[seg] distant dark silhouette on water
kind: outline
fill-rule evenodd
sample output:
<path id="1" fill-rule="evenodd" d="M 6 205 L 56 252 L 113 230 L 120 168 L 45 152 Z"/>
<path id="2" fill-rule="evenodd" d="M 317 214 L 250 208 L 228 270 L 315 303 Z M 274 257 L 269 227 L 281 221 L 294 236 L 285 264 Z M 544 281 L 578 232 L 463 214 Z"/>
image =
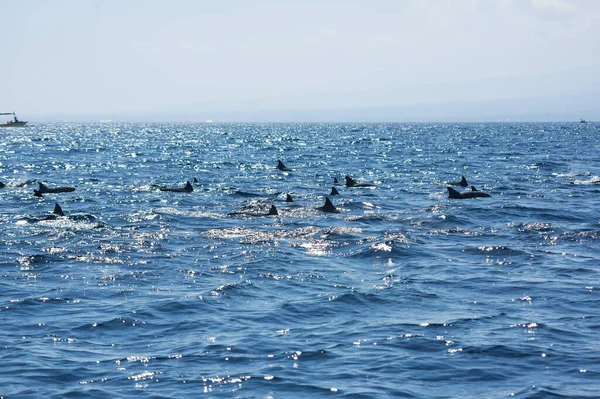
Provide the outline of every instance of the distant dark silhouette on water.
<path id="1" fill-rule="evenodd" d="M 464 175 L 461 179 L 460 181 L 450 182 L 446 182 L 445 184 L 453 186 L 458 186 L 467 187 L 468 185 L 468 183 Z"/>
<path id="2" fill-rule="evenodd" d="M 178 188 L 160 187 L 159 189 L 160 191 L 173 192 L 191 192 L 193 191 L 193 187 L 191 183 L 188 180 L 183 188 Z"/>
<path id="3" fill-rule="evenodd" d="M 483 197 L 491 197 L 491 195 L 485 192 L 477 190 L 476 191 L 473 186 L 471 191 L 460 192 L 451 187 L 447 187 L 449 196 L 449 198 L 458 199 L 463 199 Z"/>
<path id="4" fill-rule="evenodd" d="M 346 174 L 345 179 L 346 183 L 345 183 L 347 187 L 371 187 L 375 186 L 374 184 L 366 183 L 360 183 L 356 182 L 353 178 L 347 175 Z"/>
<path id="5" fill-rule="evenodd" d="M 280 160 L 278 160 L 278 166 L 277 164 L 276 168 L 283 171 L 290 171 L 292 170 L 285 166 L 285 164 Z"/>
<path id="6" fill-rule="evenodd" d="M 328 197 L 326 197 L 325 204 L 321 207 L 316 208 L 324 212 L 335 213 L 339 213 L 340 211 L 336 208 Z"/>
<path id="7" fill-rule="evenodd" d="M 242 210 L 229 213 L 229 215 L 238 215 L 253 216 L 257 217 L 264 216 L 276 216 L 280 214 L 275 206 L 276 205 L 271 205 L 268 212 L 262 212 L 252 209 L 242 209 Z"/>
<path id="8" fill-rule="evenodd" d="M 71 187 L 60 187 L 50 188 L 48 187 L 44 184 L 38 181 L 39 189 L 37 190 L 34 189 L 34 196 L 41 197 L 45 194 L 62 193 L 71 192 L 75 191 L 75 188 Z"/>
<path id="9" fill-rule="evenodd" d="M 65 215 L 62 209 L 58 203 L 55 203 L 55 205 L 53 213 L 59 216 L 65 216 Z"/>

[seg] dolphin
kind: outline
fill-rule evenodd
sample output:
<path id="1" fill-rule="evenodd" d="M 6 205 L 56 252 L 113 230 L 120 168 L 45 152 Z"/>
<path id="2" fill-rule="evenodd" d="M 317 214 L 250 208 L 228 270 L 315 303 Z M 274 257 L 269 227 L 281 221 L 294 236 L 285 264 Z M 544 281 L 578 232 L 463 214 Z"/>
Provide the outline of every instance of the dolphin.
<path id="1" fill-rule="evenodd" d="M 6 185 L 2 182 L 0 182 L 0 188 L 4 188 L 5 186 Z"/>
<path id="2" fill-rule="evenodd" d="M 294 202 L 292 196 L 289 194 L 287 194 L 286 198 L 286 202 Z"/>
<path id="3" fill-rule="evenodd" d="M 277 208 L 276 209 L 275 205 L 271 205 L 270 209 L 266 216 L 274 216 L 279 215 Z"/>
<path id="4" fill-rule="evenodd" d="M 183 188 L 176 188 L 160 187 L 159 189 L 160 191 L 177 192 L 192 192 L 193 190 L 193 188 L 190 182 L 188 180 Z"/>
<path id="5" fill-rule="evenodd" d="M 447 187 L 449 196 L 448 195 L 449 198 L 460 199 L 464 199 L 482 197 L 491 197 L 491 195 L 485 192 L 476 190 L 477 191 L 471 191 L 459 192 L 451 187 Z"/>
<path id="6" fill-rule="evenodd" d="M 258 213 L 247 211 L 238 211 L 230 213 L 228 214 L 231 215 L 237 215 L 258 216 L 275 216 L 279 215 L 278 211 L 274 204 L 270 206 L 269 212 L 265 213 Z"/>
<path id="7" fill-rule="evenodd" d="M 71 192 L 75 191 L 75 188 L 71 187 L 63 187 L 49 188 L 44 184 L 38 181 L 39 189 L 37 190 L 34 190 L 34 194 L 36 194 L 35 191 L 39 192 L 39 194 L 54 193 L 58 193 Z"/>
<path id="8" fill-rule="evenodd" d="M 332 187 L 332 189 L 330 195 L 330 196 L 339 195 L 339 193 L 337 189 L 335 188 L 337 187 Z"/>
<path id="9" fill-rule="evenodd" d="M 334 181 L 333 182 L 334 184 L 338 184 L 339 182 L 337 177 L 334 177 Z"/>
<path id="10" fill-rule="evenodd" d="M 335 213 L 339 213 L 340 211 L 334 206 L 329 198 L 330 197 L 326 197 L 325 204 L 321 207 L 316 208 L 324 212 Z"/>
<path id="11" fill-rule="evenodd" d="M 291 169 L 287 168 L 284 163 L 280 160 L 278 160 L 278 164 L 275 168 L 283 171 L 291 171 Z"/>
<path id="12" fill-rule="evenodd" d="M 53 212 L 56 215 L 61 216 L 65 216 L 65 215 L 62 209 L 58 203 L 55 203 L 55 206 Z"/>
<path id="13" fill-rule="evenodd" d="M 446 182 L 447 185 L 458 186 L 467 187 L 468 185 L 466 178 L 463 175 L 462 178 L 460 181 L 454 182 Z"/>
<path id="14" fill-rule="evenodd" d="M 374 184 L 364 183 L 357 183 L 354 179 L 347 175 L 346 174 L 345 179 L 346 183 L 345 183 L 347 187 L 371 187 L 375 186 Z"/>

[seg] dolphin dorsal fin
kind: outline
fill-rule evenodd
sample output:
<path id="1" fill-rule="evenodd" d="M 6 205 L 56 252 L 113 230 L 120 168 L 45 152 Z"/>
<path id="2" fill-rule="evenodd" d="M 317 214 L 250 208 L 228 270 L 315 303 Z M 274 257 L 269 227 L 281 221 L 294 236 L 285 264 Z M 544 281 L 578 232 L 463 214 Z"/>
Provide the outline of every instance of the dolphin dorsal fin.
<path id="1" fill-rule="evenodd" d="M 286 198 L 286 202 L 293 202 L 293 199 L 291 195 L 289 194 L 287 194 Z"/>
<path id="2" fill-rule="evenodd" d="M 334 177 L 334 184 L 337 184 L 338 182 L 338 178 L 336 177 Z"/>
<path id="3" fill-rule="evenodd" d="M 336 212 L 337 210 L 337 209 L 333 204 L 329 198 L 330 197 L 326 197 L 325 203 L 323 207 L 322 206 L 323 211 L 328 212 Z"/>
<path id="4" fill-rule="evenodd" d="M 193 191 L 193 187 L 189 181 L 187 181 L 185 187 L 184 187 L 186 191 L 191 191 L 189 192 Z"/>
<path id="5" fill-rule="evenodd" d="M 55 203 L 55 205 L 53 213 L 59 216 L 65 216 L 63 211 L 59 204 L 57 203 Z"/>
<path id="6" fill-rule="evenodd" d="M 462 176 L 462 178 L 460 182 L 460 185 L 464 187 L 468 186 L 467 180 L 466 180 L 465 176 Z"/>
<path id="7" fill-rule="evenodd" d="M 339 193 L 337 189 L 335 188 L 337 187 L 332 187 L 331 193 L 330 194 L 331 196 L 335 195 L 339 195 Z"/>
<path id="8" fill-rule="evenodd" d="M 38 182 L 39 187 L 40 191 L 47 189 L 47 186 L 41 182 Z"/>
<path id="9" fill-rule="evenodd" d="M 346 175 L 345 178 L 347 187 L 348 186 L 354 186 L 356 184 L 355 180 L 350 177 L 351 176 Z"/>
<path id="10" fill-rule="evenodd" d="M 471 186 L 471 191 L 478 191 L 480 190 L 476 190 L 478 189 L 474 186 Z"/>
<path id="11" fill-rule="evenodd" d="M 279 215 L 277 208 L 276 209 L 275 205 L 271 205 L 271 207 L 268 214 L 266 215 L 270 216 L 274 216 Z"/>
<path id="12" fill-rule="evenodd" d="M 451 187 L 447 187 L 449 195 L 449 198 L 460 198 L 461 196 L 460 192 Z"/>
<path id="13" fill-rule="evenodd" d="M 277 169 L 284 170 L 282 169 L 287 169 L 287 168 L 281 160 L 278 160 L 278 161 Z"/>
<path id="14" fill-rule="evenodd" d="M 34 189 L 33 192 L 34 190 L 34 196 L 39 197 L 43 197 L 43 194 L 38 190 Z"/>

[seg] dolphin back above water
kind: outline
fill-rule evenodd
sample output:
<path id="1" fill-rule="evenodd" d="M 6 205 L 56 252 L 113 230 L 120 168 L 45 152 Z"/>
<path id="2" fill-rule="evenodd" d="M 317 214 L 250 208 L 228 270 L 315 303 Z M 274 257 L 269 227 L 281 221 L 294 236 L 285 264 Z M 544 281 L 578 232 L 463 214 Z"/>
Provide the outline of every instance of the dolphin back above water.
<path id="1" fill-rule="evenodd" d="M 43 197 L 43 194 L 62 193 L 75 191 L 75 188 L 71 187 L 59 187 L 51 188 L 47 187 L 44 183 L 38 182 L 39 188 L 38 190 L 34 189 L 34 196 L 39 197 Z"/>
<path id="2" fill-rule="evenodd" d="M 53 212 L 56 215 L 61 216 L 65 216 L 65 215 L 62 209 L 58 203 L 55 203 L 55 206 Z"/>
<path id="3" fill-rule="evenodd" d="M 175 192 L 192 192 L 193 190 L 193 188 L 190 182 L 188 180 L 183 188 L 178 188 L 160 187 L 159 189 L 160 191 Z"/>
<path id="4" fill-rule="evenodd" d="M 450 182 L 446 182 L 447 185 L 457 186 L 466 187 L 468 186 L 468 183 L 464 175 L 461 179 L 460 181 Z"/>
<path id="5" fill-rule="evenodd" d="M 477 190 L 466 191 L 464 192 L 460 192 L 451 187 L 447 187 L 448 191 L 448 196 L 449 198 L 458 199 L 463 199 L 483 197 L 491 197 L 491 195 L 485 192 Z"/>
<path id="6" fill-rule="evenodd" d="M 278 169 L 284 171 L 290 171 L 292 170 L 285 166 L 285 164 L 280 160 L 278 160 L 278 165 L 277 163 L 276 169 Z"/>
<path id="7" fill-rule="evenodd" d="M 51 188 L 47 187 L 44 183 L 38 182 L 39 188 L 38 190 L 33 191 L 37 191 L 41 194 L 50 193 L 58 193 L 71 192 L 75 191 L 75 188 L 71 187 L 59 187 Z"/>
<path id="8" fill-rule="evenodd" d="M 251 210 L 245 211 L 243 210 L 230 213 L 228 214 L 231 215 L 235 215 L 256 216 L 277 216 L 280 214 L 275 206 L 276 205 L 272 205 L 267 213 L 262 213 L 250 211 Z"/>
<path id="9" fill-rule="evenodd" d="M 334 213 L 338 213 L 340 212 L 333 204 L 329 198 L 330 197 L 326 197 L 325 204 L 321 207 L 316 208 L 324 212 Z"/>
<path id="10" fill-rule="evenodd" d="M 346 183 L 345 183 L 347 187 L 371 187 L 375 186 L 374 184 L 364 183 L 357 183 L 353 178 L 348 175 L 346 175 L 345 178 Z"/>

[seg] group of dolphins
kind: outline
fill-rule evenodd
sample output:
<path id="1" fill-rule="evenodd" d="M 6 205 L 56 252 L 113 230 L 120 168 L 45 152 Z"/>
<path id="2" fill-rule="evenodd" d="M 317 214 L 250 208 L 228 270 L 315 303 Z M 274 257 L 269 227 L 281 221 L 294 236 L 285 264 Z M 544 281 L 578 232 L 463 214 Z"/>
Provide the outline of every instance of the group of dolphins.
<path id="1" fill-rule="evenodd" d="M 446 182 L 449 196 L 449 198 L 456 199 L 465 199 L 483 197 L 492 197 L 488 193 L 478 190 L 473 185 L 470 190 L 461 192 L 449 186 L 469 187 L 466 179 L 463 175 L 461 180 L 456 182 Z M 45 194 L 62 193 L 75 191 L 74 187 L 60 187 L 50 188 L 41 182 L 38 182 L 39 188 L 34 191 L 34 196 L 41 197 Z M 340 212 L 331 201 L 329 196 L 339 195 L 338 191 L 334 185 L 329 195 L 325 199 L 325 204 L 315 209 L 323 212 L 336 213 Z M 229 213 L 229 215 L 268 216 L 273 216 L 280 215 L 275 205 L 271 205 L 269 211 L 265 213 L 258 213 L 253 211 L 241 210 Z M 183 187 L 159 187 L 159 191 L 188 193 L 194 190 L 189 180 Z M 351 188 L 370 187 L 374 187 L 374 184 L 366 183 L 359 183 L 346 174 L 345 179 L 345 186 Z M 275 169 L 283 171 L 292 171 L 293 169 L 288 168 L 280 159 Z M 64 216 L 64 213 L 60 205 L 56 204 L 53 213 L 58 216 Z M 292 196 L 288 193 L 286 197 L 286 202 L 293 202 Z M 4 183 L 0 182 L 0 188 L 5 187 Z M 338 179 L 334 177 L 334 184 L 338 183 Z M 198 179 L 194 178 L 194 183 L 198 183 Z"/>
<path id="2" fill-rule="evenodd" d="M 485 192 L 478 190 L 473 186 L 471 186 L 471 190 L 469 191 L 460 192 L 455 189 L 451 187 L 447 187 L 449 196 L 449 198 L 458 199 L 463 199 L 483 197 L 491 197 L 491 195 Z M 448 182 L 445 184 L 456 186 L 467 187 L 468 183 L 465 177 L 463 175 L 461 181 L 455 182 Z"/>
<path id="3" fill-rule="evenodd" d="M 485 192 L 478 190 L 472 185 L 470 191 L 461 192 L 451 187 L 447 187 L 449 196 L 449 198 L 458 199 L 465 199 L 483 197 L 491 197 L 491 195 Z M 345 183 L 346 187 L 371 187 L 375 186 L 374 184 L 364 183 L 359 183 L 347 175 L 345 177 Z M 337 211 L 327 196 L 325 206 L 318 208 L 319 209 L 328 212 L 335 212 Z M 469 185 L 464 175 L 461 180 L 457 182 L 447 182 L 446 184 L 450 186 L 457 186 L 466 187 Z M 290 171 L 280 159 L 278 162 L 277 169 L 285 171 Z M 336 188 L 332 186 L 332 191 L 330 196 L 339 194 Z M 334 178 L 334 183 L 338 183 L 337 178 Z M 288 193 L 288 201 L 292 198 Z"/>
<path id="4" fill-rule="evenodd" d="M 447 187 L 449 195 L 449 198 L 458 199 L 480 198 L 485 197 L 492 197 L 488 193 L 478 190 L 472 185 L 471 190 L 461 192 L 451 187 Z M 330 193 L 325 199 L 325 204 L 315 209 L 323 212 L 336 213 L 340 212 L 334 205 L 330 199 L 329 196 L 340 195 L 337 189 L 334 185 Z M 267 213 L 258 214 L 252 212 L 240 211 L 233 212 L 229 215 L 275 216 L 279 214 L 275 205 L 272 205 Z M 373 187 L 376 185 L 369 183 L 359 183 L 346 174 L 345 179 L 345 186 L 349 188 Z M 447 182 L 448 185 L 466 187 L 469 185 L 466 179 L 463 175 L 461 180 L 457 182 Z M 289 168 L 279 159 L 276 169 L 283 171 L 294 171 Z M 181 191 L 186 189 L 176 189 L 161 188 L 162 191 Z M 292 195 L 286 194 L 286 202 L 293 202 Z M 192 191 L 193 189 L 188 181 L 185 187 L 190 187 L 186 190 Z M 339 183 L 337 178 L 334 177 L 334 184 Z"/>

